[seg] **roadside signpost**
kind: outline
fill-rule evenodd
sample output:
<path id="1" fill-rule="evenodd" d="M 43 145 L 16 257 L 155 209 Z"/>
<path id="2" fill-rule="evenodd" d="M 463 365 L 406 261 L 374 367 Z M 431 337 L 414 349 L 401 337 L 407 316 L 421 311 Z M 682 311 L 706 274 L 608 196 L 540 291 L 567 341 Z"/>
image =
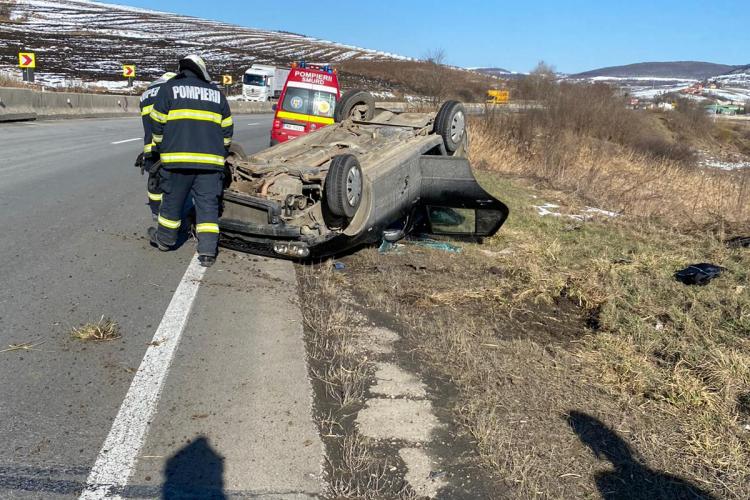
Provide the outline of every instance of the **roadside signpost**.
<path id="1" fill-rule="evenodd" d="M 510 99 L 510 92 L 506 90 L 500 90 L 495 89 L 487 91 L 487 103 L 492 104 L 507 104 Z"/>
<path id="2" fill-rule="evenodd" d="M 34 71 L 36 67 L 36 63 L 35 54 L 31 52 L 21 52 L 18 54 L 19 62 L 19 66 L 22 70 L 23 76 L 23 81 L 32 83 L 34 80 Z"/>
<path id="3" fill-rule="evenodd" d="M 222 83 L 224 86 L 228 86 L 233 84 L 233 77 L 230 75 L 223 75 L 222 78 Z"/>
<path id="4" fill-rule="evenodd" d="M 133 87 L 133 81 L 136 75 L 136 65 L 123 65 L 123 77 L 128 79 L 128 87 Z"/>

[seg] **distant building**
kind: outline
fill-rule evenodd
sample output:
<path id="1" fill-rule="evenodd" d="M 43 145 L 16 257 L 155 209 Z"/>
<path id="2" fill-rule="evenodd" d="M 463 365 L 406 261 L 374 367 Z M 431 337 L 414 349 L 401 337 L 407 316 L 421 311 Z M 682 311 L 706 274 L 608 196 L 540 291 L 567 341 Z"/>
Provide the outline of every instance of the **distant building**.
<path id="1" fill-rule="evenodd" d="M 712 114 L 719 115 L 723 115 L 732 116 L 740 114 L 744 114 L 745 108 L 742 106 L 731 104 L 713 104 L 706 107 L 707 111 Z"/>

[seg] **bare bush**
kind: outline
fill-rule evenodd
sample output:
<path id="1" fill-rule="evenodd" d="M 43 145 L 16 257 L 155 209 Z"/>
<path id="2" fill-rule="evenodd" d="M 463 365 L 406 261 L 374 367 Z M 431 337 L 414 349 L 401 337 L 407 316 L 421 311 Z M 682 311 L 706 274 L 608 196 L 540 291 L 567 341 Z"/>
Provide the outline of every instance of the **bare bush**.
<path id="1" fill-rule="evenodd" d="M 12 13 L 13 8 L 15 4 L 15 0 L 3 0 L 0 3 L 0 20 L 5 21 L 9 21 Z"/>
<path id="2" fill-rule="evenodd" d="M 673 120 L 678 130 L 684 138 L 699 137 L 705 137 L 709 136 L 713 128 L 713 124 L 702 103 L 690 99 L 682 98 L 675 99 L 675 110 Z"/>
<path id="3" fill-rule="evenodd" d="M 438 93 L 443 99 L 454 98 L 467 102 L 484 100 L 487 89 L 497 85 L 497 81 L 489 76 L 475 72 L 465 71 L 424 61 L 370 61 L 352 60 L 342 62 L 339 67 L 343 85 L 351 87 L 380 88 L 403 94 L 425 95 L 432 98 Z"/>
<path id="4" fill-rule="evenodd" d="M 625 97 L 619 94 L 615 88 L 601 83 L 587 84 L 555 83 L 542 73 L 528 77 L 532 82 L 527 90 L 527 96 L 535 96 L 541 107 L 522 114 L 502 118 L 501 131 L 520 151 L 530 155 L 536 142 L 543 140 L 546 146 L 541 159 L 548 164 L 564 161 L 570 155 L 561 149 L 567 146 L 578 149 L 578 141 L 570 141 L 565 137 L 586 138 L 601 141 L 603 147 L 610 142 L 657 159 L 667 159 L 688 162 L 694 159 L 691 149 L 683 144 L 673 142 L 650 116 L 644 112 L 628 109 Z M 686 108 L 685 117 L 680 120 L 680 128 L 685 132 L 703 127 L 708 128 L 693 109 Z"/>

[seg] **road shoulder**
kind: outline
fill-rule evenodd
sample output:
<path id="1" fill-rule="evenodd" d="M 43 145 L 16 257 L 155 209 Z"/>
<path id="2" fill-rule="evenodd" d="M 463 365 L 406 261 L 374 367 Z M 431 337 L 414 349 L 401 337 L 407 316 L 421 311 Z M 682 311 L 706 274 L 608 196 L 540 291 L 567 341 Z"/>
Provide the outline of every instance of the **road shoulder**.
<path id="1" fill-rule="evenodd" d="M 202 492 L 206 497 L 315 498 L 321 491 L 322 444 L 311 418 L 312 392 L 306 366 L 301 313 L 297 303 L 294 270 L 290 263 L 228 252 L 223 252 L 218 264 L 206 274 L 166 384 L 157 412 L 127 491 L 129 497 Z"/>

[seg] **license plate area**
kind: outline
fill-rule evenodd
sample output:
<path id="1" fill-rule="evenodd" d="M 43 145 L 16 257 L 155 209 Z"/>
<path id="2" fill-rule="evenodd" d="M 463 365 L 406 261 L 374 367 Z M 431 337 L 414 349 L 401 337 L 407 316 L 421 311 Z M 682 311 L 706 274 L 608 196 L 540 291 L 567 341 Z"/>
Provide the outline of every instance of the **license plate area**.
<path id="1" fill-rule="evenodd" d="M 305 131 L 305 127 L 303 125 L 299 125 L 290 123 L 284 123 L 283 125 L 283 129 L 298 132 L 303 132 Z"/>

